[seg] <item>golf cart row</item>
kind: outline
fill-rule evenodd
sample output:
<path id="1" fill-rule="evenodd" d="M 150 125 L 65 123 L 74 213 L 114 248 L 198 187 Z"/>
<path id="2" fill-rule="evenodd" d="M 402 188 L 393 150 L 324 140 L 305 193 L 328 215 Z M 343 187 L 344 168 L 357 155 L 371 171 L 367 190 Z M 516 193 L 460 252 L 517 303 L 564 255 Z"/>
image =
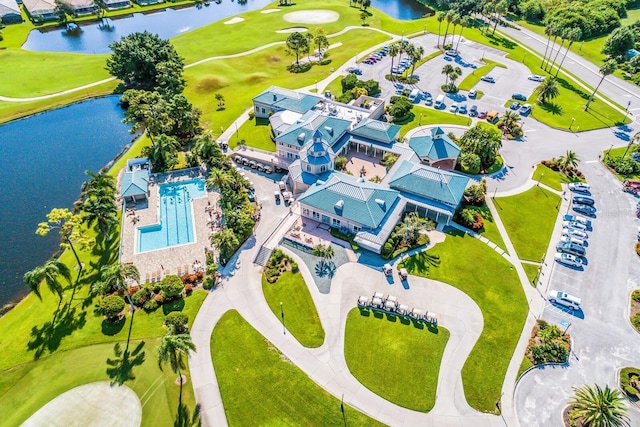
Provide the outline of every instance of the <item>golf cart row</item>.
<path id="1" fill-rule="evenodd" d="M 273 173 L 273 168 L 269 165 L 265 165 L 262 163 L 237 155 L 234 157 L 234 161 L 238 164 L 242 164 L 242 165 L 251 167 L 252 169 L 256 169 L 263 172 L 268 173 L 268 174 Z"/>
<path id="2" fill-rule="evenodd" d="M 400 304 L 395 296 L 389 295 L 385 296 L 382 292 L 375 292 L 371 298 L 364 296 L 359 296 L 357 304 L 359 308 L 369 308 L 375 310 L 380 310 L 385 312 L 403 316 L 419 321 L 423 321 L 437 326 L 437 314 L 424 310 L 416 308 L 412 308 L 404 304 Z"/>

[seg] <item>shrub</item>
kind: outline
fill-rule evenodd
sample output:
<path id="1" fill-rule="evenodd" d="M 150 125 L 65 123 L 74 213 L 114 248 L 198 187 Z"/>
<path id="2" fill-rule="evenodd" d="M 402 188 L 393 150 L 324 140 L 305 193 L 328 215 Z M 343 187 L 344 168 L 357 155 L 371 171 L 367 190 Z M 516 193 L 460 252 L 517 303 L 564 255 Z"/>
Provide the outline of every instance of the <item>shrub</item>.
<path id="1" fill-rule="evenodd" d="M 193 285 L 189 284 L 186 284 L 184 288 L 184 290 L 186 295 L 190 295 L 192 293 L 193 289 Z"/>
<path id="2" fill-rule="evenodd" d="M 632 294 L 632 298 L 635 302 L 640 303 L 640 289 L 635 289 Z"/>
<path id="3" fill-rule="evenodd" d="M 131 297 L 133 304 L 140 307 L 141 306 L 148 300 L 150 296 L 150 292 L 148 288 L 142 288 L 133 294 Z"/>
<path id="4" fill-rule="evenodd" d="M 149 299 L 151 300 L 146 301 L 143 306 L 144 310 L 149 311 L 155 311 L 158 307 L 159 306 L 155 299 Z"/>
<path id="5" fill-rule="evenodd" d="M 125 302 L 123 298 L 119 296 L 108 296 L 103 299 L 100 304 L 100 308 L 102 313 L 108 320 L 112 320 L 119 317 L 125 306 Z"/>
<path id="6" fill-rule="evenodd" d="M 164 296 L 169 300 L 177 297 L 181 295 L 184 285 L 181 279 L 176 275 L 169 275 L 164 278 L 161 282 L 161 288 L 164 293 Z"/>
<path id="7" fill-rule="evenodd" d="M 293 261 L 292 260 L 291 265 L 290 263 L 292 273 L 297 273 L 299 271 L 299 267 L 297 263 Z"/>
<path id="8" fill-rule="evenodd" d="M 218 265 L 215 263 L 207 263 L 206 268 L 206 274 L 210 276 L 211 276 L 218 272 Z"/>
<path id="9" fill-rule="evenodd" d="M 481 168 L 481 161 L 480 157 L 476 154 L 468 151 L 463 151 L 460 156 L 460 163 L 459 161 L 461 171 L 466 173 L 475 175 L 479 173 Z"/>
<path id="10" fill-rule="evenodd" d="M 164 324 L 172 333 L 177 334 L 183 333 L 187 331 L 188 317 L 187 315 L 181 312 L 173 311 L 175 312 L 171 312 L 166 316 Z"/>
<path id="11" fill-rule="evenodd" d="M 199 270 L 195 273 L 196 281 L 201 280 L 204 276 L 204 271 L 200 270 Z"/>
<path id="12" fill-rule="evenodd" d="M 213 277 L 209 276 L 208 276 L 203 279 L 203 287 L 205 290 L 209 290 L 213 288 L 214 284 L 214 281 Z"/>
<path id="13" fill-rule="evenodd" d="M 640 332 L 640 312 L 638 313 L 637 313 L 632 317 L 631 321 L 635 328 L 639 330 Z"/>
<path id="14" fill-rule="evenodd" d="M 383 246 L 382 248 L 381 255 L 384 259 L 390 259 L 393 253 L 394 249 L 394 247 L 390 241 L 387 241 Z"/>
<path id="15" fill-rule="evenodd" d="M 181 276 L 181 280 L 185 285 L 188 284 L 193 284 L 197 282 L 198 278 L 195 274 L 185 273 L 187 274 L 185 274 Z"/>
<path id="16" fill-rule="evenodd" d="M 462 208 L 456 215 L 455 221 L 462 225 L 475 231 L 477 231 L 484 227 L 484 221 L 481 214 L 470 208 Z"/>
<path id="17" fill-rule="evenodd" d="M 340 156 L 336 157 L 334 162 L 335 168 L 335 169 L 339 171 L 345 169 L 347 162 L 347 158 L 344 156 Z"/>
<path id="18" fill-rule="evenodd" d="M 469 187 L 464 191 L 464 195 L 468 202 L 473 205 L 478 206 L 482 206 L 485 202 L 485 195 L 486 187 L 480 184 L 476 184 Z"/>
<path id="19" fill-rule="evenodd" d="M 255 112 L 256 111 L 253 110 L 249 111 L 248 115 L 250 120 L 253 120 L 255 117 Z"/>

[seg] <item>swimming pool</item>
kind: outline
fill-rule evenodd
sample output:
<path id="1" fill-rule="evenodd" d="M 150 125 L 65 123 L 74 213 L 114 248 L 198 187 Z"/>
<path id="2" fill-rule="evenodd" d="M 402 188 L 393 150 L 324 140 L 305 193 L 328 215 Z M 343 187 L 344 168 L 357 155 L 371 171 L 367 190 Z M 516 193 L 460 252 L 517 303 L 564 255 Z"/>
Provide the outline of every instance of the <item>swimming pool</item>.
<path id="1" fill-rule="evenodd" d="M 146 252 L 194 242 L 195 238 L 192 202 L 191 200 L 205 196 L 205 184 L 203 179 L 185 181 L 159 185 L 159 223 L 138 228 L 138 252 Z"/>

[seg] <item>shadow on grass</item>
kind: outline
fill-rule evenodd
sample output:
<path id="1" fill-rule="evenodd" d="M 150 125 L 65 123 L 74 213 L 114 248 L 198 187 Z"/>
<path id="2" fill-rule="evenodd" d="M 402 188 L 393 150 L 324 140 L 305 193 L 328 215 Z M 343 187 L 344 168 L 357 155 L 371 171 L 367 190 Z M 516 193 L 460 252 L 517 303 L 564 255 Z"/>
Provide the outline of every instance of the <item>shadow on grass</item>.
<path id="1" fill-rule="evenodd" d="M 70 335 L 75 331 L 82 328 L 86 323 L 86 312 L 82 311 L 78 314 L 75 307 L 67 309 L 67 305 L 55 311 L 53 320 L 45 322 L 41 327 L 33 326 L 30 333 L 31 338 L 27 344 L 27 349 L 34 352 L 34 360 L 38 359 L 47 351 L 50 353 L 57 350 L 63 338 Z M 57 320 L 56 321 L 57 314 L 64 312 Z"/>
<path id="2" fill-rule="evenodd" d="M 393 123 L 401 126 L 410 123 L 415 120 L 415 113 L 411 112 L 410 111 L 407 115 L 396 120 L 394 119 Z"/>
<path id="3" fill-rule="evenodd" d="M 114 345 L 114 351 L 115 359 L 107 358 L 106 362 L 108 366 L 106 372 L 111 379 L 111 385 L 123 385 L 126 381 L 135 380 L 136 377 L 133 372 L 134 368 L 143 364 L 145 360 L 145 353 L 143 350 L 145 342 L 141 340 L 132 352 L 128 352 L 128 345 L 123 351 L 119 342 Z"/>
<path id="4" fill-rule="evenodd" d="M 186 404 L 181 403 L 178 407 L 177 413 L 174 422 L 174 427 L 188 427 L 201 426 L 200 413 L 200 405 L 196 405 L 192 413 L 189 408 Z"/>
<path id="5" fill-rule="evenodd" d="M 162 304 L 162 309 L 164 314 L 166 315 L 174 311 L 181 311 L 184 309 L 185 303 L 184 298 L 179 298 L 167 303 Z"/>
<path id="6" fill-rule="evenodd" d="M 102 322 L 101 329 L 103 334 L 109 336 L 113 336 L 119 333 L 123 328 L 126 322 L 126 317 L 122 316 L 123 317 L 116 321 L 112 321 L 104 320 Z"/>
<path id="7" fill-rule="evenodd" d="M 498 35 L 494 34 L 491 33 L 487 31 L 484 35 L 488 40 L 490 44 L 498 46 L 501 46 L 507 49 L 514 49 L 517 45 L 517 44 Z"/>
<path id="8" fill-rule="evenodd" d="M 542 103 L 538 103 L 538 106 L 544 111 L 554 115 L 562 115 L 563 110 L 561 106 L 558 104 L 554 102 L 548 101 L 546 101 Z"/>
<path id="9" fill-rule="evenodd" d="M 412 256 L 402 261 L 402 266 L 406 269 L 413 274 L 428 274 L 431 267 L 439 267 L 441 261 L 439 256 L 431 254 L 427 251 L 421 253 L 417 256 Z"/>

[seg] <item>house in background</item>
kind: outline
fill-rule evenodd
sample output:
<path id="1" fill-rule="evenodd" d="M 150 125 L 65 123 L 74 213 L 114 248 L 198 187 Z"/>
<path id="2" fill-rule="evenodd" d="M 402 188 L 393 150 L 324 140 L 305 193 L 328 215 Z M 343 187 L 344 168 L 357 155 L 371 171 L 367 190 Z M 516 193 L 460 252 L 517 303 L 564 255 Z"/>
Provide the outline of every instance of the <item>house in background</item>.
<path id="1" fill-rule="evenodd" d="M 445 170 L 454 170 L 461 150 L 440 127 L 434 127 L 429 130 L 427 134 L 415 135 L 410 138 L 409 145 L 420 159 L 420 161 L 426 165 Z"/>
<path id="2" fill-rule="evenodd" d="M 23 0 L 23 4 L 30 18 L 35 22 L 41 22 L 45 21 L 58 20 L 59 16 L 56 12 L 56 5 L 54 0 Z"/>
<path id="3" fill-rule="evenodd" d="M 97 13 L 99 9 L 97 5 L 95 4 L 93 0 L 66 0 L 74 10 L 74 16 L 82 15 L 86 15 L 93 14 Z"/>
<path id="4" fill-rule="evenodd" d="M 274 86 L 272 86 L 266 90 L 254 98 L 253 98 L 255 117 L 262 118 L 267 118 L 271 115 L 279 111 L 289 110 L 296 113 L 303 114 L 309 111 L 313 107 L 320 102 L 322 98 L 318 96 L 299 92 Z"/>
<path id="5" fill-rule="evenodd" d="M 132 7 L 131 2 L 128 0 L 103 0 L 103 2 L 107 10 L 112 10 L 123 9 L 127 8 Z"/>
<path id="6" fill-rule="evenodd" d="M 6 24 L 21 23 L 23 20 L 21 15 L 21 11 L 18 4 L 15 0 L 0 0 L 0 23 Z"/>

